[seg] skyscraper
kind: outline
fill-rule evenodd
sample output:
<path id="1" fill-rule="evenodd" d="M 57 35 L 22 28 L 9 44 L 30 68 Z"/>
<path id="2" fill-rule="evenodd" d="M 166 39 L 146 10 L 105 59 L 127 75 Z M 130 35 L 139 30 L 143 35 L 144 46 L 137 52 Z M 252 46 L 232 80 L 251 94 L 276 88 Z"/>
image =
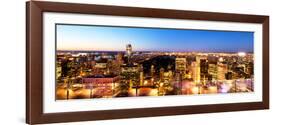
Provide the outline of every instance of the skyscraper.
<path id="1" fill-rule="evenodd" d="M 128 63 L 131 63 L 132 49 L 132 45 L 131 44 L 127 44 L 126 47 L 126 54 Z"/>
<path id="2" fill-rule="evenodd" d="M 126 54 L 129 58 L 132 54 L 132 45 L 131 44 L 127 44 L 126 47 Z"/>
<path id="3" fill-rule="evenodd" d="M 139 73 L 140 77 L 140 85 L 142 86 L 144 82 L 144 78 L 143 67 L 144 66 L 140 65 L 139 69 L 140 75 Z"/>
<path id="4" fill-rule="evenodd" d="M 211 76 L 212 80 L 217 80 L 217 77 L 218 73 L 217 75 L 218 71 L 218 67 L 216 63 L 209 63 L 208 71 Z"/>
<path id="5" fill-rule="evenodd" d="M 199 80 L 203 81 L 204 85 L 205 83 L 205 81 L 208 80 L 208 68 L 209 64 L 208 66 L 208 60 L 206 59 L 201 59 L 200 62 L 200 77 L 201 79 Z"/>
<path id="6" fill-rule="evenodd" d="M 175 68 L 176 72 L 180 73 L 184 78 L 186 71 L 186 58 L 176 58 L 175 61 Z"/>
<path id="7" fill-rule="evenodd" d="M 222 63 L 218 63 L 217 75 L 217 79 L 220 80 L 225 80 L 225 74 L 227 73 L 228 69 L 227 70 L 227 65 Z"/>

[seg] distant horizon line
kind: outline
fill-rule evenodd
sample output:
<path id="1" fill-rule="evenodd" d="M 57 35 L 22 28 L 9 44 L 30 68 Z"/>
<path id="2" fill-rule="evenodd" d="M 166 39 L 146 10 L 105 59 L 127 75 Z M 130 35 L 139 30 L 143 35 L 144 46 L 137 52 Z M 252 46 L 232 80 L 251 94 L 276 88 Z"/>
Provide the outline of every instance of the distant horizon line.
<path id="1" fill-rule="evenodd" d="M 139 50 L 136 50 L 132 52 L 188 52 L 193 53 L 191 52 L 200 53 L 237 53 L 242 52 L 249 53 L 253 53 L 255 52 L 243 51 L 155 51 L 143 50 L 137 51 Z M 80 52 L 78 51 L 83 52 L 127 52 L 124 50 L 55 50 L 58 51 L 75 51 Z"/>

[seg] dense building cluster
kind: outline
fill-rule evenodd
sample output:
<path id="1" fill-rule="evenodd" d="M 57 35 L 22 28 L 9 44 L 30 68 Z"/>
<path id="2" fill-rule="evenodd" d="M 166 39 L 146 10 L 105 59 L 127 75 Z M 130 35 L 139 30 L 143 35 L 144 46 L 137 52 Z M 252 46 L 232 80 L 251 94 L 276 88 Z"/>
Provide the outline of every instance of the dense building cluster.
<path id="1" fill-rule="evenodd" d="M 114 51 L 110 52 L 100 51 L 57 51 L 56 64 L 56 99 L 70 99 L 93 98 L 129 97 L 134 96 L 154 96 L 177 95 L 207 94 L 216 93 L 253 92 L 253 80 L 254 74 L 253 53 L 210 53 L 188 52 L 169 52 L 133 51 L 132 45 L 128 44 L 125 51 Z"/>

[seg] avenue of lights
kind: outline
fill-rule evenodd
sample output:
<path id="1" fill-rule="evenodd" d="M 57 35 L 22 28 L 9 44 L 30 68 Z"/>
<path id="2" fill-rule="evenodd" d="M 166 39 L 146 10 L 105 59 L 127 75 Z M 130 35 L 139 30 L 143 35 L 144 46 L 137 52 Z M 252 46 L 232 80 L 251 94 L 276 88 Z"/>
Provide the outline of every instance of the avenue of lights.
<path id="1" fill-rule="evenodd" d="M 126 97 L 145 96 L 189 95 L 200 94 L 242 93 L 243 92 L 253 92 L 254 74 L 253 54 L 251 53 L 240 52 L 234 53 L 211 53 L 189 52 L 167 52 L 133 51 L 133 46 L 129 43 L 123 51 L 57 51 L 56 64 L 56 100 L 75 99 L 100 98 Z"/>

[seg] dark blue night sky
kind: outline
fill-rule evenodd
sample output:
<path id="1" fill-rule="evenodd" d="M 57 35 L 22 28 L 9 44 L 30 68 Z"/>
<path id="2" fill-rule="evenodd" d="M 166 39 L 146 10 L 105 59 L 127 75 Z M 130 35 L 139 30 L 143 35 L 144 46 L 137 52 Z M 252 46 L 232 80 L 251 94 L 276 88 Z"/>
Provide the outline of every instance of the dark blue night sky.
<path id="1" fill-rule="evenodd" d="M 119 27 L 97 26 L 68 25 L 57 25 L 57 41 L 58 49 L 65 50 L 97 50 L 116 51 L 120 51 L 125 50 L 125 45 L 129 43 L 132 44 L 134 51 L 183 51 L 212 52 L 253 52 L 253 45 L 254 43 L 253 32 L 225 31 L 192 30 L 184 29 L 172 29 L 150 28 Z"/>

